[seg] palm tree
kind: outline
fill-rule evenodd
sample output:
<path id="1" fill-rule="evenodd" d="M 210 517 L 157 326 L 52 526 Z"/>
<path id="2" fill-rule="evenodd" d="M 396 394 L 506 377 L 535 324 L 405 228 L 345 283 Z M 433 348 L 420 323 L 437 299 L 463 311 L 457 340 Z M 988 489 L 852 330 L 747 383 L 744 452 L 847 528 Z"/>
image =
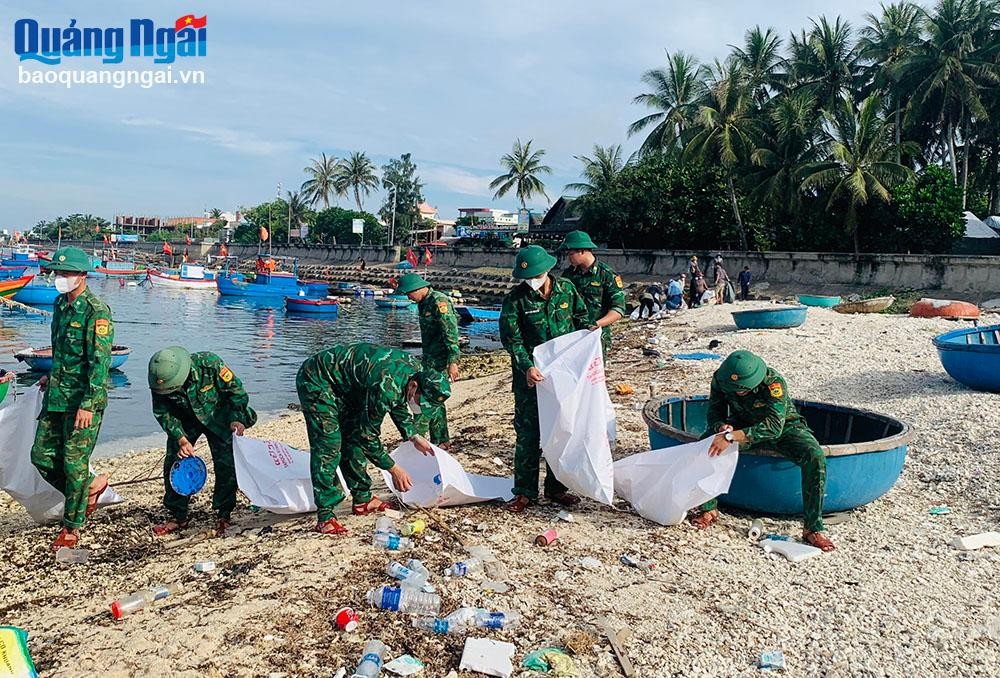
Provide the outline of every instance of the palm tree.
<path id="1" fill-rule="evenodd" d="M 778 87 L 780 80 L 777 68 L 784 62 L 780 53 L 781 39 L 773 28 L 762 30 L 760 26 L 755 26 L 746 32 L 743 47 L 730 46 L 733 50 L 733 55 L 739 64 L 744 75 L 753 100 L 758 107 L 762 108 L 768 100 L 770 91 Z"/>
<path id="2" fill-rule="evenodd" d="M 512 152 L 502 156 L 500 162 L 506 173 L 495 178 L 488 187 L 495 190 L 494 199 L 498 199 L 514 189 L 522 209 L 526 209 L 526 201 L 534 195 L 539 193 L 549 199 L 544 189 L 544 184 L 538 176 L 542 174 L 551 174 L 552 170 L 549 166 L 543 165 L 541 159 L 545 154 L 543 148 L 532 152 L 531 148 L 532 140 L 523 145 L 518 137 L 513 146 Z"/>
<path id="3" fill-rule="evenodd" d="M 345 195 L 344 186 L 338 182 L 338 158 L 321 153 L 320 159 L 311 159 L 311 165 L 303 169 L 309 177 L 300 187 L 300 191 L 309 204 L 314 205 L 322 201 L 325 209 L 330 207 L 330 195 L 336 196 Z"/>
<path id="4" fill-rule="evenodd" d="M 345 193 L 349 190 L 353 191 L 358 211 L 363 213 L 362 194 L 366 197 L 379 186 L 379 180 L 376 172 L 376 168 L 364 152 L 352 152 L 349 157 L 340 161 L 337 170 L 338 185 L 342 186 Z"/>
<path id="5" fill-rule="evenodd" d="M 209 217 L 215 220 L 221 219 L 222 213 L 221 208 L 212 208 L 209 212 Z"/>
<path id="6" fill-rule="evenodd" d="M 287 211 L 286 220 L 289 228 L 297 228 L 302 223 L 307 221 L 310 212 L 309 207 L 310 204 L 301 192 L 297 192 L 287 191 Z"/>
<path id="7" fill-rule="evenodd" d="M 860 63 L 853 40 L 853 32 L 849 23 L 838 17 L 832 25 L 826 17 L 820 17 L 819 21 L 812 20 L 812 29 L 807 33 L 803 31 L 799 37 L 792 35 L 790 44 L 789 75 L 793 88 L 806 89 L 815 99 L 821 109 L 831 111 L 837 108 L 842 97 L 857 92 L 860 81 Z"/>
<path id="8" fill-rule="evenodd" d="M 832 113 L 828 113 L 829 130 L 826 134 L 828 154 L 823 161 L 806 165 L 802 171 L 802 190 L 824 189 L 832 187 L 827 208 L 833 211 L 841 201 L 846 201 L 845 228 L 853 237 L 855 254 L 860 252 L 857 219 L 858 208 L 874 199 L 888 204 L 891 200 L 890 188 L 913 178 L 913 171 L 895 161 L 897 150 L 893 137 L 893 125 L 879 114 L 884 104 L 879 97 L 872 95 L 863 100 L 857 110 L 850 96 L 843 97 L 838 108 Z M 913 145 L 905 141 L 904 146 Z"/>
<path id="9" fill-rule="evenodd" d="M 746 80 L 737 61 L 732 58 L 724 63 L 716 62 L 707 85 L 707 95 L 699 108 L 695 123 L 697 132 L 687 144 L 684 150 L 684 159 L 697 159 L 708 165 L 715 164 L 721 165 L 725 173 L 730 200 L 743 251 L 748 250 L 748 239 L 739 208 L 734 183 L 734 175 L 737 167 L 748 159 L 754 149 L 753 132 L 753 120 L 750 114 L 750 94 L 746 87 Z"/>
<path id="10" fill-rule="evenodd" d="M 627 130 L 630 137 L 652 126 L 640 149 L 641 155 L 680 147 L 684 133 L 697 113 L 697 101 L 704 91 L 698 76 L 699 65 L 695 58 L 680 51 L 667 55 L 667 68 L 647 70 L 640 79 L 653 90 L 639 95 L 633 99 L 633 104 L 642 104 L 657 111 L 634 121 Z"/>
<path id="11" fill-rule="evenodd" d="M 595 144 L 593 151 L 593 158 L 585 156 L 573 156 L 578 160 L 582 162 L 584 166 L 580 176 L 586 181 L 567 184 L 565 190 L 578 192 L 582 195 L 600 191 L 612 184 L 619 174 L 631 161 L 622 159 L 622 149 L 620 145 L 614 145 L 605 147 Z"/>

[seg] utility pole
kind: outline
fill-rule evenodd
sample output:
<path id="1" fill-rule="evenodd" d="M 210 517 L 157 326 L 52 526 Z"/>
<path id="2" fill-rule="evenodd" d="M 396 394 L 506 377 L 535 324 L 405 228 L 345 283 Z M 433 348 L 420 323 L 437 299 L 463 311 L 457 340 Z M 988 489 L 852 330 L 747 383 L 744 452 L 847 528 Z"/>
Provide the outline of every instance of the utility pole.
<path id="1" fill-rule="evenodd" d="M 392 187 L 393 193 L 393 197 L 391 221 L 390 227 L 388 235 L 388 240 L 387 244 L 391 247 L 394 243 L 394 232 L 397 201 L 396 203 L 397 195 L 397 187 L 393 182 L 383 179 L 384 183 Z"/>

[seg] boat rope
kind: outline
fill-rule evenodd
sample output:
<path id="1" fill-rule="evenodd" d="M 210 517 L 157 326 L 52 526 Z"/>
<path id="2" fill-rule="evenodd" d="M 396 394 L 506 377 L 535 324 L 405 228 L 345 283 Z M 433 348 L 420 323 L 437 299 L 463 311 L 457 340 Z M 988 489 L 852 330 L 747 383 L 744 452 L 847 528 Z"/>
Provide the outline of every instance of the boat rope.
<path id="1" fill-rule="evenodd" d="M 52 315 L 51 312 L 33 307 L 14 300 L 3 297 L 0 297 L 0 301 L 9 308 L 34 313 L 45 315 Z"/>

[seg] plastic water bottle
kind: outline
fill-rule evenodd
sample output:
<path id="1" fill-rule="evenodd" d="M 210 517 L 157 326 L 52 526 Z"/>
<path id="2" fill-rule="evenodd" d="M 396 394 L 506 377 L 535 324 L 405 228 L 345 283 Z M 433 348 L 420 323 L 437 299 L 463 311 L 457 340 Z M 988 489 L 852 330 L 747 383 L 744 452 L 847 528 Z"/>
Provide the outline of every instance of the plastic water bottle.
<path id="1" fill-rule="evenodd" d="M 460 561 L 455 563 L 444 571 L 445 576 L 463 577 L 482 568 L 483 564 L 479 558 L 473 557 L 464 561 Z"/>
<path id="2" fill-rule="evenodd" d="M 489 612 L 483 608 L 462 607 L 457 609 L 446 618 L 450 623 L 458 625 L 469 626 L 474 625 L 477 615 Z"/>
<path id="3" fill-rule="evenodd" d="M 393 534 L 398 535 L 400 533 L 392 519 L 385 516 L 377 518 L 375 525 L 375 534 Z"/>
<path id="4" fill-rule="evenodd" d="M 411 549 L 413 544 L 411 539 L 393 534 L 389 534 L 378 532 L 373 536 L 372 544 L 386 550 L 394 551 L 407 550 Z"/>
<path id="5" fill-rule="evenodd" d="M 500 630 L 507 630 L 516 627 L 520 619 L 520 614 L 517 612 L 510 611 L 508 612 L 483 612 L 476 615 L 475 620 L 476 626 L 487 629 Z"/>
<path id="6" fill-rule="evenodd" d="M 405 564 L 407 568 L 415 572 L 424 576 L 426 581 L 430 579 L 430 572 L 419 559 L 409 559 Z"/>
<path id="7" fill-rule="evenodd" d="M 413 627 L 422 630 L 441 635 L 463 635 L 468 631 L 468 625 L 451 621 L 450 618 L 441 619 L 428 617 L 426 618 L 415 618 L 412 622 Z"/>
<path id="8" fill-rule="evenodd" d="M 355 671 L 352 678 L 376 678 L 380 675 L 383 662 L 383 657 L 389 648 L 379 640 L 368 640 L 365 645 L 363 656 Z"/>
<path id="9" fill-rule="evenodd" d="M 367 600 L 372 606 L 384 610 L 401 612 L 407 614 L 417 614 L 425 617 L 430 616 L 436 616 L 439 612 L 441 604 L 440 596 L 411 589 L 402 589 L 398 587 L 382 586 L 368 591 Z"/>
<path id="10" fill-rule="evenodd" d="M 402 582 L 402 586 L 412 588 L 422 588 L 427 582 L 427 576 L 419 573 L 395 561 L 391 561 L 387 566 L 386 571 L 388 575 Z"/>
<path id="11" fill-rule="evenodd" d="M 118 619 L 138 611 L 153 602 L 181 592 L 183 586 L 178 582 L 167 585 L 155 586 L 115 600 L 111 605 L 111 611 L 114 618 Z"/>

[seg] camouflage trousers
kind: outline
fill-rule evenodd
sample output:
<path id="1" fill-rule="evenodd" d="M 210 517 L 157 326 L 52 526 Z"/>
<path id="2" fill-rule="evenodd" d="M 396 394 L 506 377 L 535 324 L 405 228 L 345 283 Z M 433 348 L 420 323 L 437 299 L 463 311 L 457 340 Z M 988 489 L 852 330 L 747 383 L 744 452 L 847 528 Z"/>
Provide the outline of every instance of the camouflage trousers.
<path id="1" fill-rule="evenodd" d="M 198 421 L 182 421 L 182 428 L 188 441 L 194 446 L 203 433 L 208 441 L 214 473 L 214 483 L 212 499 L 212 508 L 220 519 L 228 521 L 236 504 L 237 496 L 237 482 L 235 468 L 232 436 L 223 439 L 206 430 Z M 179 442 L 172 438 L 168 438 L 163 470 L 164 480 L 164 492 L 163 503 L 173 520 L 180 522 L 187 519 L 189 506 L 191 497 L 178 494 L 172 488 L 169 478 L 170 469 L 178 459 Z"/>
<path id="2" fill-rule="evenodd" d="M 417 432 L 428 437 L 431 442 L 437 444 L 450 442 L 450 437 L 447 419 L 447 411 L 444 403 L 434 403 L 429 405 L 425 404 L 421 416 L 416 417 Z M 424 363 L 424 370 L 435 369 L 429 367 Z M 443 374 L 446 370 L 435 370 Z"/>
<path id="3" fill-rule="evenodd" d="M 773 450 L 800 467 L 801 473 L 801 489 L 804 511 L 804 528 L 808 531 L 817 532 L 825 529 L 822 517 L 823 503 L 826 487 L 826 464 L 824 452 L 813 434 L 806 425 L 792 425 L 785 428 L 781 436 L 775 441 L 767 443 L 766 447 Z M 713 499 L 700 507 L 703 511 L 717 508 L 717 500 Z M 748 446 L 745 451 L 752 452 L 755 446 Z"/>
<path id="4" fill-rule="evenodd" d="M 514 420 L 516 443 L 514 458 L 515 471 L 513 493 L 533 499 L 538 499 L 539 466 L 542 454 L 540 439 L 537 393 L 535 389 L 519 388 L 514 390 L 515 407 Z M 546 464 L 546 475 L 544 485 L 544 495 L 551 496 L 565 492 L 567 488 L 557 480 L 550 467 Z"/>
<path id="5" fill-rule="evenodd" d="M 63 524 L 66 528 L 75 529 L 84 525 L 90 485 L 95 478 L 90 470 L 90 458 L 97 440 L 103 413 L 99 411 L 93 412 L 93 419 L 90 427 L 78 430 L 74 428 L 76 410 L 69 412 L 43 412 L 39 418 L 35 439 L 31 451 L 31 462 L 47 482 L 65 495 Z"/>

